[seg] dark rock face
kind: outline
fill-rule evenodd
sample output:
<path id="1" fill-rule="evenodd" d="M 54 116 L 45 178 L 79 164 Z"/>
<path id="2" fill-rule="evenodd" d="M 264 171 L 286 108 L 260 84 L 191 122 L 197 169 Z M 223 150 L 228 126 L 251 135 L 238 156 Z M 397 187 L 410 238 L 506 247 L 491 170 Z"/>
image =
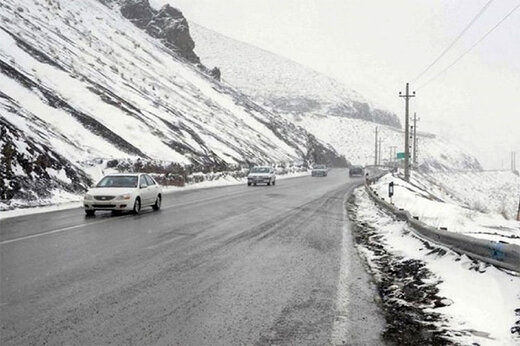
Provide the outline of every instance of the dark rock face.
<path id="1" fill-rule="evenodd" d="M 219 68 L 217 67 L 215 67 L 209 71 L 209 74 L 215 79 L 219 81 L 221 80 L 221 72 Z"/>
<path id="2" fill-rule="evenodd" d="M 177 53 L 182 57 L 193 63 L 200 63 L 200 59 L 193 51 L 195 44 L 189 33 L 189 26 L 187 20 L 179 10 L 169 5 L 163 6 L 159 11 L 155 11 L 150 5 L 148 0 L 122 0 L 121 12 L 124 17 L 128 19 L 138 27 L 145 30 L 150 36 L 162 40 L 165 46 L 171 49 Z"/>
<path id="3" fill-rule="evenodd" d="M 365 120 L 373 122 L 398 128 L 401 128 L 401 124 L 398 117 L 394 114 L 389 112 L 378 109 L 371 108 L 367 103 L 355 101 L 352 101 L 352 106 L 345 104 L 340 104 L 333 107 L 329 110 L 330 114 L 332 115 Z"/>
<path id="4" fill-rule="evenodd" d="M 85 173 L 44 143 L 39 143 L 27 136 L 12 124 L 0 117 L 0 201 L 8 205 L 11 199 L 21 199 L 31 201 L 40 198 L 51 197 L 53 191 L 62 190 L 73 193 L 83 193 L 92 182 Z M 64 171 L 64 178 L 61 180 L 49 174 L 49 170 Z M 25 149 L 20 151 L 20 143 Z"/>
<path id="5" fill-rule="evenodd" d="M 121 12 L 124 17 L 128 19 L 139 28 L 144 29 L 148 24 L 151 20 L 154 15 L 154 11 L 150 6 L 148 0 L 126 0 L 121 8 Z"/>

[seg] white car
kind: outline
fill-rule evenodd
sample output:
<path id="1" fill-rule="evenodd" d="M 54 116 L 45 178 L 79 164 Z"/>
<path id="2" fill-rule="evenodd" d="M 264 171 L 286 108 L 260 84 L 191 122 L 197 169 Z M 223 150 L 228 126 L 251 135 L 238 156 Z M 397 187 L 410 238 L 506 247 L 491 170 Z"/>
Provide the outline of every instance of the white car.
<path id="1" fill-rule="evenodd" d="M 260 184 L 275 185 L 276 181 L 276 174 L 274 168 L 267 166 L 256 166 L 251 169 L 247 177 L 247 182 L 248 186 Z"/>
<path id="2" fill-rule="evenodd" d="M 155 210 L 159 210 L 161 206 L 162 194 L 162 188 L 152 177 L 147 174 L 139 173 L 115 174 L 108 175 L 102 178 L 97 185 L 88 190 L 84 198 L 84 207 L 87 216 L 93 216 L 96 210 L 110 210 L 114 213 L 125 211 L 131 211 L 135 214 L 139 213 L 143 207 L 150 206 Z"/>

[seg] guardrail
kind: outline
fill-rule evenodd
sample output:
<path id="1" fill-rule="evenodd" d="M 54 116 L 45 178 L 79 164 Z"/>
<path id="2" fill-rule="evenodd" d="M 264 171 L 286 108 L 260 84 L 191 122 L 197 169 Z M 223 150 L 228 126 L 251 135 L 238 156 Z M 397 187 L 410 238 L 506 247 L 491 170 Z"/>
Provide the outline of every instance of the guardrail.
<path id="1" fill-rule="evenodd" d="M 370 197 L 380 206 L 397 216 L 398 219 L 407 221 L 415 233 L 420 237 L 438 244 L 449 248 L 455 252 L 460 254 L 464 254 L 471 258 L 480 260 L 493 265 L 520 273 L 520 246 L 515 244 L 509 244 L 476 238 L 462 234 L 450 232 L 445 230 L 437 229 L 422 222 L 416 219 L 407 211 L 398 208 L 394 205 L 389 203 L 383 199 L 365 183 L 365 188 Z"/>

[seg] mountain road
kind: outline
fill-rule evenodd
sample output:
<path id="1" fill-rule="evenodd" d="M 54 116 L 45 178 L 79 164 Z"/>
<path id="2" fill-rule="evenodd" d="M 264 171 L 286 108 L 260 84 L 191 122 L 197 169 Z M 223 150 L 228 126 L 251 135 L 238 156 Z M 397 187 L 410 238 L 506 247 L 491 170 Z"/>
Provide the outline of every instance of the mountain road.
<path id="1" fill-rule="evenodd" d="M 2 345 L 29 344 L 173 344 L 186 345 L 295 344 L 323 345 L 332 344 L 381 344 L 380 335 L 385 325 L 376 298 L 377 294 L 354 246 L 345 211 L 345 200 L 363 180 L 349 178 L 347 170 L 333 169 L 327 177 L 303 177 L 279 180 L 276 186 L 253 186 L 239 185 L 177 192 L 164 196 L 162 209 L 157 212 L 148 209 L 137 215 L 114 216 L 99 211 L 94 218 L 86 218 L 82 209 L 72 209 L 0 219 L 0 317 Z"/>

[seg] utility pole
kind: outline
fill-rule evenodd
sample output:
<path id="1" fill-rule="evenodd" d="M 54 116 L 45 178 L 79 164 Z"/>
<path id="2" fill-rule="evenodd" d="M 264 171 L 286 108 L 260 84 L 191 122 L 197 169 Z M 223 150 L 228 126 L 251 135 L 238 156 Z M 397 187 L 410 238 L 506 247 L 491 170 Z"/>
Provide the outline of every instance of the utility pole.
<path id="1" fill-rule="evenodd" d="M 391 149 L 391 160 L 390 160 L 394 165 L 396 160 L 397 146 L 392 146 L 390 147 Z"/>
<path id="2" fill-rule="evenodd" d="M 517 221 L 520 221 L 520 199 L 519 197 L 519 202 L 517 216 Z"/>
<path id="3" fill-rule="evenodd" d="M 415 90 L 412 95 L 409 92 L 409 83 L 406 83 L 406 90 L 404 95 L 399 91 L 399 97 L 405 97 L 405 151 L 404 166 L 405 180 L 408 181 L 410 180 L 410 149 L 409 142 L 410 136 L 409 132 L 410 128 L 409 119 L 409 99 L 415 96 Z"/>
<path id="4" fill-rule="evenodd" d="M 379 143 L 378 144 L 379 146 L 378 151 L 378 155 L 379 165 L 381 165 L 382 158 L 381 151 L 382 139 L 379 139 Z"/>
<path id="5" fill-rule="evenodd" d="M 412 159 L 414 169 L 417 169 L 417 145 L 418 147 L 417 140 L 417 122 L 419 119 L 418 120 L 416 114 L 414 111 L 413 130 L 413 161 Z"/>
<path id="6" fill-rule="evenodd" d="M 375 158 L 374 165 L 377 166 L 378 164 L 378 128 L 376 125 L 375 132 Z"/>

